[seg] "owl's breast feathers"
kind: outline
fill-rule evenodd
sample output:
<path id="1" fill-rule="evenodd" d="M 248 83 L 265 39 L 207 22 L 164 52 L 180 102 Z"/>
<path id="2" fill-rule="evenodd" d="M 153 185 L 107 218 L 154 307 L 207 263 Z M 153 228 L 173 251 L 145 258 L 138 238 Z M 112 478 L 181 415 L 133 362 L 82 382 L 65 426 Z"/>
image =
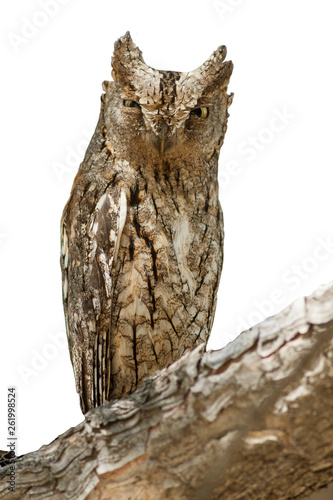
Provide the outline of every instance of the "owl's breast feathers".
<path id="1" fill-rule="evenodd" d="M 207 182 L 201 189 L 187 178 L 184 182 L 179 182 L 179 173 L 155 176 L 143 169 L 133 169 L 129 166 L 124 175 L 113 175 L 114 181 L 104 186 L 90 181 L 92 173 L 82 173 L 78 177 L 62 218 L 62 252 L 63 294 L 67 332 L 78 392 L 81 396 L 81 406 L 84 413 L 90 408 L 133 391 L 144 377 L 169 364 L 195 345 L 207 340 L 215 308 L 217 289 L 222 266 L 223 239 L 222 216 L 217 196 L 217 183 Z"/>

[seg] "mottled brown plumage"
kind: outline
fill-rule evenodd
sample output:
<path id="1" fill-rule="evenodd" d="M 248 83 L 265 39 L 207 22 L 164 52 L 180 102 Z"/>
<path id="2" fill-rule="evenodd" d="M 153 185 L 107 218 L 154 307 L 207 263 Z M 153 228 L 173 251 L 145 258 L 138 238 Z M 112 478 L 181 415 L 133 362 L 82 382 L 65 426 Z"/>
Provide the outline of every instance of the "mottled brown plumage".
<path id="1" fill-rule="evenodd" d="M 107 401 L 133 392 L 145 377 L 168 365 L 199 343 L 206 343 L 212 326 L 223 259 L 223 219 L 218 197 L 217 169 L 219 152 L 226 130 L 229 105 L 232 99 L 226 92 L 233 64 L 225 61 L 226 47 L 219 47 L 205 63 L 196 70 L 188 73 L 155 70 L 145 64 L 140 50 L 135 46 L 128 33 L 116 42 L 112 61 L 114 82 L 104 82 L 100 117 L 94 134 L 74 182 L 71 194 L 62 216 L 62 253 L 63 297 L 70 354 L 83 413 Z"/>

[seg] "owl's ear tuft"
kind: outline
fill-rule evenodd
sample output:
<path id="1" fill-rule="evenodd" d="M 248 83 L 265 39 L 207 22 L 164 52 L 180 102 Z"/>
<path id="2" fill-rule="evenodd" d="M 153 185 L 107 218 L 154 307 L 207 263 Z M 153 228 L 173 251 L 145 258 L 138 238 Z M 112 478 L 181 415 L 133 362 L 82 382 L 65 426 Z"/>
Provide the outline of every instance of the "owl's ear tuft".
<path id="1" fill-rule="evenodd" d="M 227 51 L 225 46 L 220 46 L 203 64 L 196 69 L 187 73 L 183 73 L 181 84 L 183 85 L 183 91 L 189 105 L 195 106 L 198 99 L 211 88 L 215 89 L 218 88 L 224 93 L 226 93 L 228 84 L 232 73 L 233 67 L 232 61 L 225 61 Z"/>
<path id="2" fill-rule="evenodd" d="M 221 89 L 226 88 L 229 82 L 233 69 L 233 65 L 232 61 L 225 61 L 226 56 L 227 52 L 226 46 L 223 45 L 218 47 L 212 54 L 195 72 L 199 75 L 201 80 L 206 82 L 206 86 L 210 86 L 212 84 L 217 85 Z"/>
<path id="3" fill-rule="evenodd" d="M 129 32 L 127 32 L 124 36 L 120 38 L 115 42 L 114 51 L 111 62 L 113 70 L 112 75 L 115 80 L 126 80 L 131 79 L 131 76 L 145 64 L 143 59 L 141 51 L 133 42 Z"/>

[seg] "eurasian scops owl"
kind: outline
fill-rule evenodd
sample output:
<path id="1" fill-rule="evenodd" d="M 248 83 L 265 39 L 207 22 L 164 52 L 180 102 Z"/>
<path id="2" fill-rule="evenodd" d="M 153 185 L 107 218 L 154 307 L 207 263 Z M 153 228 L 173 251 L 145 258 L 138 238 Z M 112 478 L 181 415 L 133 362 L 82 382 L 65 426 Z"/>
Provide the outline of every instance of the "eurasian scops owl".
<path id="1" fill-rule="evenodd" d="M 221 45 L 199 69 L 188 72 L 160 71 L 146 65 L 139 50 L 127 33 L 116 42 L 112 62 L 112 81 L 104 82 L 100 114 L 97 126 L 75 179 L 61 222 L 61 260 L 63 287 L 63 299 L 70 354 L 83 413 L 112 399 L 119 398 L 134 391 L 144 378 L 167 366 L 198 344 L 207 342 L 214 318 L 218 286 L 223 262 L 223 218 L 218 196 L 218 159 L 227 126 L 228 109 L 233 97 L 227 94 L 227 87 L 232 71 L 232 61 L 225 62 L 226 48 Z"/>

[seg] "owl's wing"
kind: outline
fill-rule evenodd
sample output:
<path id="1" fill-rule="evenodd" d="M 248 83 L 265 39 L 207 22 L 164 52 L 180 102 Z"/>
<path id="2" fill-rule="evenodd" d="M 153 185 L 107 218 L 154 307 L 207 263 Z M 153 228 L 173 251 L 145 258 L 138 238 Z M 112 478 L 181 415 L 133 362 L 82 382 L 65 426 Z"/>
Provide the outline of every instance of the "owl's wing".
<path id="1" fill-rule="evenodd" d="M 77 392 L 79 392 L 81 408 L 84 414 L 90 409 L 105 403 L 108 382 L 107 359 L 110 342 L 110 327 L 113 287 L 111 270 L 117 257 L 122 231 L 126 220 L 127 206 L 125 193 L 116 185 L 107 189 L 91 210 L 87 209 L 84 197 L 77 201 L 73 195 L 65 209 L 62 224 L 62 245 L 61 262 L 63 281 L 63 299 L 69 348 L 75 376 Z"/>

